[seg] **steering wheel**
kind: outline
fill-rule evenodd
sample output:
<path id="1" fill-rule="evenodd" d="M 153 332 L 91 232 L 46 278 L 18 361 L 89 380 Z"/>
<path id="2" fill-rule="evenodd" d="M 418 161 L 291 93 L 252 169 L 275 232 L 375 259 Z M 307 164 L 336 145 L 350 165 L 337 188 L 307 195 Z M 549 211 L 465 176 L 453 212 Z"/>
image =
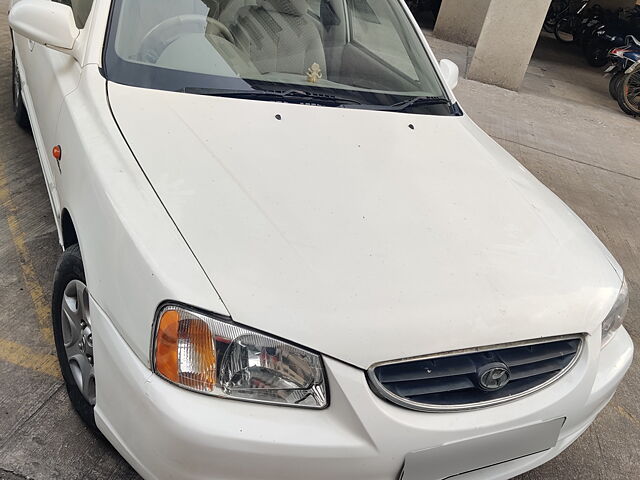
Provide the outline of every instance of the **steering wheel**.
<path id="1" fill-rule="evenodd" d="M 143 37 L 138 55 L 138 60 L 149 63 L 156 63 L 162 53 L 167 47 L 181 36 L 185 34 L 194 33 L 205 33 L 219 36 L 232 43 L 236 42 L 230 30 L 224 24 L 217 20 L 207 16 L 198 14 L 187 14 L 169 18 L 163 21 L 149 30 Z"/>

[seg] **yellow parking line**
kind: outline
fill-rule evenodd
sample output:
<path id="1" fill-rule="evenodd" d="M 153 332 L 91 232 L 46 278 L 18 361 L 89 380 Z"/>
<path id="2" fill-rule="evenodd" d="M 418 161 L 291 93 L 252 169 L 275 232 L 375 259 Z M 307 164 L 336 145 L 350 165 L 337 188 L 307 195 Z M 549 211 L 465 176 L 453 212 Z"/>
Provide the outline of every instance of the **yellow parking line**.
<path id="1" fill-rule="evenodd" d="M 11 341 L 0 339 L 0 359 L 12 364 L 45 374 L 57 378 L 61 378 L 57 357 L 49 354 L 40 354 L 27 347 Z"/>
<path id="2" fill-rule="evenodd" d="M 615 408 L 618 413 L 625 417 L 637 426 L 640 426 L 640 422 L 637 417 L 636 417 L 622 406 L 619 405 L 615 407 Z"/>
<path id="3" fill-rule="evenodd" d="M 0 161 L 0 205 L 7 211 L 6 219 L 16 251 L 17 251 L 24 279 L 25 285 L 31 297 L 34 306 L 39 328 L 43 337 L 48 343 L 53 344 L 53 340 L 52 329 L 50 325 L 50 313 L 49 304 L 32 263 L 30 254 L 25 241 L 25 237 L 20 227 L 17 216 L 17 208 L 11 197 L 6 178 L 3 164 Z"/>

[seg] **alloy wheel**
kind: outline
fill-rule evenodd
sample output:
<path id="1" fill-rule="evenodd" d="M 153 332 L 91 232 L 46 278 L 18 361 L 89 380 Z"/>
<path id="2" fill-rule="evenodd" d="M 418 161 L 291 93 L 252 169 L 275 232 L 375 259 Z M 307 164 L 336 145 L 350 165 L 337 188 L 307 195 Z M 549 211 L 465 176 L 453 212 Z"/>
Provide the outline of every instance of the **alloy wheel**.
<path id="1" fill-rule="evenodd" d="M 65 351 L 71 372 L 79 390 L 90 405 L 96 405 L 96 392 L 93 353 L 93 341 L 89 310 L 89 297 L 88 290 L 85 284 L 78 280 L 73 280 L 66 286 L 63 297 L 61 317 L 62 321 L 62 329 Z"/>

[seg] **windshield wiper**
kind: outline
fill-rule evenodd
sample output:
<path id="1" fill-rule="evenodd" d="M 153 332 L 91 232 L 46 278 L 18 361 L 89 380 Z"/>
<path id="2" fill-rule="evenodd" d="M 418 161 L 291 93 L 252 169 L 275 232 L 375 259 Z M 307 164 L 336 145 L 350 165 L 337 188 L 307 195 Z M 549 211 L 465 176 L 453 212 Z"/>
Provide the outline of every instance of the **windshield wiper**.
<path id="1" fill-rule="evenodd" d="M 411 107 L 435 105 L 450 105 L 450 100 L 444 97 L 432 96 L 417 96 L 405 101 L 399 102 L 395 104 L 388 106 L 381 106 L 379 109 L 389 111 L 396 111 L 400 112 L 405 111 Z"/>
<path id="2" fill-rule="evenodd" d="M 281 91 L 275 90 L 237 90 L 191 87 L 186 87 L 181 90 L 184 93 L 213 96 L 274 101 L 288 102 L 293 103 L 304 103 L 325 105 L 362 104 L 357 100 L 351 98 L 335 96 L 335 95 L 297 89 L 290 89 Z"/>
<path id="3" fill-rule="evenodd" d="M 434 96 L 419 96 L 387 106 L 383 105 L 369 105 L 353 98 L 338 96 L 330 94 L 294 88 L 283 90 L 239 90 L 192 87 L 185 87 L 179 91 L 186 93 L 213 96 L 285 102 L 289 103 L 308 104 L 342 106 L 349 105 L 353 108 L 363 108 L 381 110 L 403 112 L 413 107 L 433 105 L 450 105 L 450 100 L 444 97 Z"/>

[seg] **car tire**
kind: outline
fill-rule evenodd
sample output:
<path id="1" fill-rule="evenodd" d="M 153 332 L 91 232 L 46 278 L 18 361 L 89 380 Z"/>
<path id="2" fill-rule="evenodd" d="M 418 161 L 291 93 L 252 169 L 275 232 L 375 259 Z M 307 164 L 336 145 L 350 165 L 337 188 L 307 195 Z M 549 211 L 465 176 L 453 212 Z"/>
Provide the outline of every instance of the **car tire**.
<path id="1" fill-rule="evenodd" d="M 15 55 L 15 50 L 12 49 L 12 102 L 14 117 L 17 124 L 24 129 L 28 129 L 30 125 L 27 111 L 23 100 L 21 82 L 19 70 L 17 66 L 17 61 Z"/>
<path id="2" fill-rule="evenodd" d="M 95 399 L 95 378 L 93 366 L 93 341 L 89 305 L 89 293 L 87 289 L 83 263 L 79 247 L 77 244 L 66 249 L 61 256 L 56 268 L 53 287 L 52 308 L 53 331 L 57 355 L 69 398 L 75 410 L 86 424 L 97 432 L 94 413 Z"/>

